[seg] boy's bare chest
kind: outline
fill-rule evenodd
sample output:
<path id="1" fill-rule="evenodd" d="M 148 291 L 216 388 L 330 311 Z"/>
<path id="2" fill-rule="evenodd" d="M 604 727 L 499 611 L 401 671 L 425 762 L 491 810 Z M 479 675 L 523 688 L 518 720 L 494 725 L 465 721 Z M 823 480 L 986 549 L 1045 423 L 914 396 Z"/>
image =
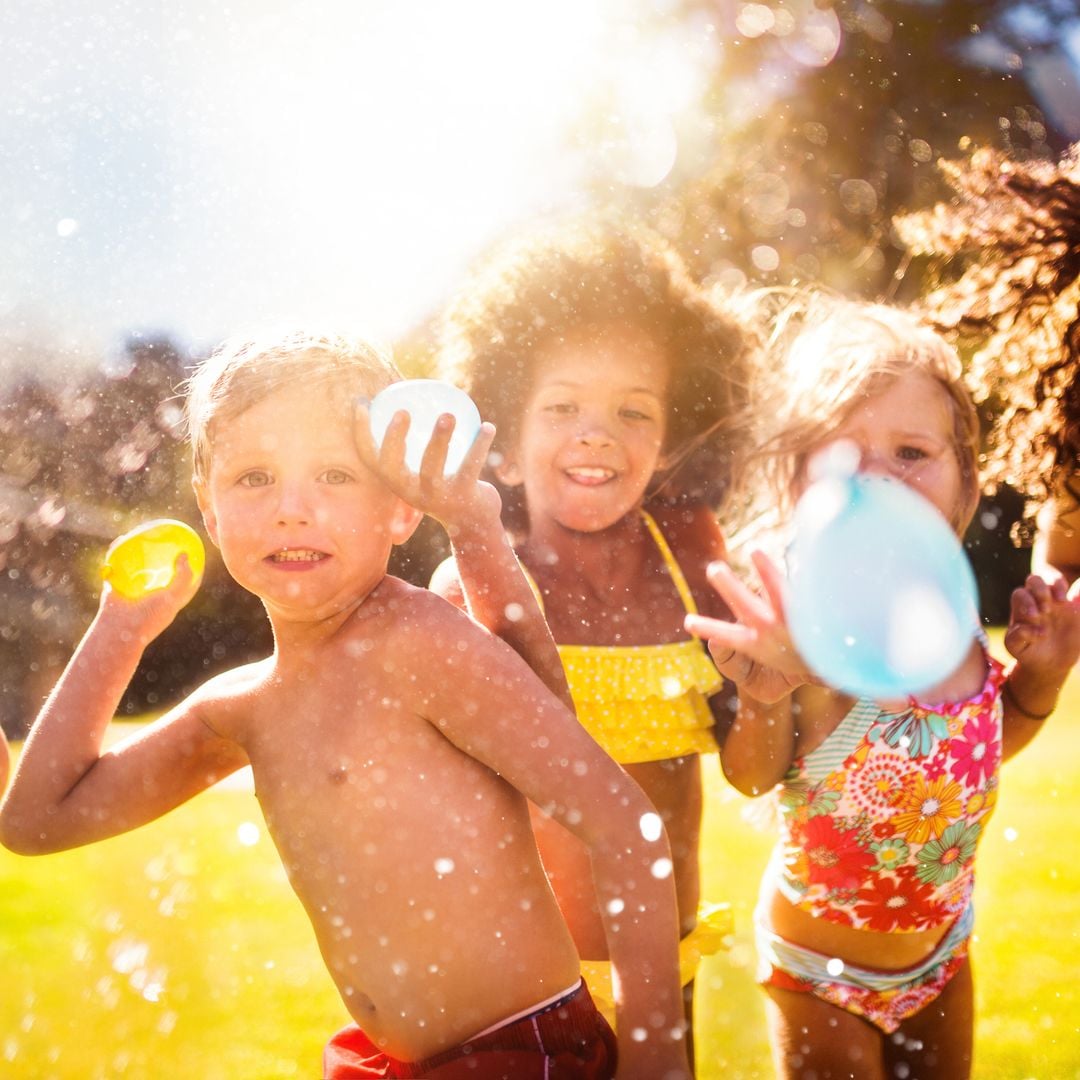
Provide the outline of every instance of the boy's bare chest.
<path id="1" fill-rule="evenodd" d="M 446 739 L 418 706 L 418 700 L 399 685 L 307 687 L 305 692 L 283 691 L 266 695 L 256 723 L 247 731 L 244 742 L 254 773 L 256 793 L 279 846 L 296 846 L 306 852 L 321 845 L 346 853 L 357 864 L 373 842 L 381 853 L 397 843 L 406 845 L 467 820 L 477 807 L 476 792 L 498 783 L 497 778 Z"/>

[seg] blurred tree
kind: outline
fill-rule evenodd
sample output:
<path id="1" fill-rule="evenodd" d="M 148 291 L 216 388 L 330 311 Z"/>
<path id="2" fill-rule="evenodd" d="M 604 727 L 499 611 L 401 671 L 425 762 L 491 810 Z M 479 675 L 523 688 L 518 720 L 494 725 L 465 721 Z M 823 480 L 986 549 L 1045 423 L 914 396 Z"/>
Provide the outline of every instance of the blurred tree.
<path id="1" fill-rule="evenodd" d="M 978 146 L 997 147 L 1015 159 L 1055 156 L 1080 134 L 1080 88 L 1076 66 L 1063 45 L 1067 28 L 1080 29 L 1080 3 L 1070 0 L 877 0 L 727 0 L 683 0 L 678 17 L 695 20 L 717 40 L 715 76 L 704 109 L 709 137 L 691 140 L 663 185 L 628 191 L 624 198 L 676 244 L 701 276 L 727 285 L 817 283 L 850 295 L 910 302 L 924 289 L 925 262 L 912 263 L 891 225 L 898 212 L 931 205 L 951 194 L 936 163 Z M 1009 592 L 1025 575 L 1028 554 L 1013 547 L 1010 536 L 1020 513 L 1020 500 L 1006 488 L 984 500 L 966 542 L 981 583 L 983 616 L 997 623 L 1007 618 Z"/>
<path id="2" fill-rule="evenodd" d="M 137 337 L 130 340 L 118 363 L 104 365 L 76 383 L 46 383 L 29 372 L 7 385 L 0 400 L 0 719 L 13 735 L 24 730 L 92 615 L 99 589 L 98 567 L 105 548 L 114 537 L 141 520 L 164 515 L 198 523 L 182 429 L 183 411 L 177 392 L 191 360 L 168 339 Z M 150 647 L 121 708 L 129 714 L 152 710 L 212 670 L 267 651 L 269 640 L 261 610 L 234 586 L 211 551 L 204 587 L 171 628 Z"/>
<path id="3" fill-rule="evenodd" d="M 1080 92 L 1062 49 L 1062 28 L 1080 21 L 1080 3 L 1067 0 L 1036 2 L 953 0 L 759 0 L 683 0 L 677 17 L 696 21 L 716 38 L 715 76 L 704 107 L 708 137 L 683 140 L 685 148 L 663 185 L 629 191 L 626 198 L 682 249 L 704 278 L 765 283 L 820 282 L 846 293 L 874 297 L 893 295 L 904 252 L 892 239 L 890 220 L 899 209 L 927 205 L 945 193 L 933 163 L 972 144 L 999 146 L 1014 156 L 1047 155 L 1066 146 L 1080 120 Z M 918 279 L 902 283 L 907 297 L 918 292 Z"/>

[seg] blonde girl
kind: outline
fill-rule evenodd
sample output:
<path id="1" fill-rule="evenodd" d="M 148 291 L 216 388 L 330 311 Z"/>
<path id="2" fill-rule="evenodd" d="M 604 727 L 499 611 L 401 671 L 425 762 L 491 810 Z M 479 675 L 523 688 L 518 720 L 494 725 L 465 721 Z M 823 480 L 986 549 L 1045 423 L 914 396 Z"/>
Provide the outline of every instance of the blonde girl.
<path id="1" fill-rule="evenodd" d="M 900 701 L 855 700 L 812 677 L 793 647 L 784 622 L 782 573 L 760 553 L 753 558 L 764 588 L 751 593 L 724 564 L 712 568 L 711 578 L 736 615 L 735 623 L 688 616 L 687 627 L 706 638 L 721 671 L 738 685 L 740 712 L 720 751 L 725 775 L 750 796 L 775 791 L 779 813 L 779 840 L 762 882 L 755 930 L 775 1064 L 780 1077 L 937 1077 L 957 1080 L 971 1074 L 974 1005 L 968 949 L 973 920 L 971 901 L 976 848 L 996 801 L 1000 765 L 1038 733 L 1080 648 L 1080 616 L 1060 584 L 1052 588 L 1033 576 L 1014 596 L 1006 646 L 1016 659 L 1007 674 L 977 639 L 955 672 L 919 697 Z M 888 307 L 810 295 L 795 297 L 779 339 L 761 434 L 748 474 L 763 478 L 765 495 L 786 522 L 820 451 L 842 439 L 857 448 L 861 471 L 893 478 L 922 495 L 962 536 L 978 499 L 978 421 L 954 350 L 913 317 Z"/>

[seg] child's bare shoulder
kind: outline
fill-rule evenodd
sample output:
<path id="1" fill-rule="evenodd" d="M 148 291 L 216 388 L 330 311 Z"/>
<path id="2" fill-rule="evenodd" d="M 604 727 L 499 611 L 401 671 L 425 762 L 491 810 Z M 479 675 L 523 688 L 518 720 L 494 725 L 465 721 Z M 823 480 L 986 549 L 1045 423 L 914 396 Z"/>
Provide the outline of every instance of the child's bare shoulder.
<path id="1" fill-rule="evenodd" d="M 388 575 L 366 601 L 358 619 L 352 622 L 348 633 L 363 636 L 376 629 L 382 640 L 376 643 L 379 647 L 401 646 L 426 637 L 429 647 L 435 648 L 449 643 L 480 638 L 494 640 L 491 635 L 468 615 L 446 599 L 429 589 L 413 585 Z"/>
<path id="2" fill-rule="evenodd" d="M 183 704 L 185 709 L 201 720 L 211 731 L 226 737 L 234 736 L 241 721 L 249 712 L 259 694 L 268 684 L 272 669 L 272 658 L 266 659 L 232 668 L 213 676 L 193 691 Z"/>
<path id="3" fill-rule="evenodd" d="M 707 605 L 703 610 L 712 611 L 715 592 L 708 582 L 706 572 L 710 562 L 727 558 L 727 549 L 723 532 L 717 515 L 713 509 L 704 503 L 659 504 L 649 508 L 651 513 L 689 584 L 698 603 Z"/>
<path id="4" fill-rule="evenodd" d="M 436 567 L 432 575 L 429 586 L 431 592 L 447 600 L 455 606 L 461 608 L 465 608 L 465 599 L 458 571 L 456 560 L 453 556 L 449 556 Z"/>
<path id="5" fill-rule="evenodd" d="M 368 611 L 350 624 L 345 649 L 348 656 L 377 653 L 384 670 L 407 667 L 412 683 L 419 688 L 447 678 L 468 679 L 502 664 L 512 664 L 516 657 L 512 650 L 464 611 L 430 590 L 412 585 L 395 578 L 387 578 L 364 604 Z"/>
<path id="6" fill-rule="evenodd" d="M 671 504 L 657 504 L 649 507 L 651 514 L 677 557 L 689 559 L 696 555 L 707 555 L 713 558 L 720 557 L 727 552 L 723 532 L 716 512 L 703 502 Z"/>

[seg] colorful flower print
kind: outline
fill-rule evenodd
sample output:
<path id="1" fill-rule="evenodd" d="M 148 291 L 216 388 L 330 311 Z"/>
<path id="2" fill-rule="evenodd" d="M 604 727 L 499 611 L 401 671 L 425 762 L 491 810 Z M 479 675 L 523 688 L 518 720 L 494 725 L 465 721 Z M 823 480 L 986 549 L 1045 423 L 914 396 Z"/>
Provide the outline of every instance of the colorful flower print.
<path id="1" fill-rule="evenodd" d="M 829 891 L 850 892 L 856 888 L 874 861 L 874 856 L 858 842 L 858 830 L 840 830 L 833 819 L 821 815 L 809 819 L 799 831 L 799 844 L 805 856 L 807 881 L 811 885 L 820 884 Z"/>
<path id="2" fill-rule="evenodd" d="M 891 870 L 904 864 L 908 858 L 910 849 L 905 840 L 900 837 L 892 836 L 887 839 L 870 843 L 869 850 L 876 856 L 876 861 L 871 869 L 875 872 Z"/>
<path id="3" fill-rule="evenodd" d="M 880 932 L 909 931 L 926 924 L 928 916 L 933 920 L 936 906 L 933 899 L 933 887 L 908 876 L 888 876 L 883 875 L 869 881 L 858 893 L 854 913 L 856 920 L 861 920 L 867 929 Z"/>
<path id="4" fill-rule="evenodd" d="M 859 770 L 851 774 L 848 779 L 849 792 L 858 808 L 865 812 L 873 822 L 891 818 L 895 812 L 897 794 L 905 786 L 910 768 L 910 760 L 902 753 L 882 753 L 871 760 Z"/>
<path id="5" fill-rule="evenodd" d="M 961 820 L 946 828 L 939 838 L 928 842 L 917 855 L 917 874 L 920 879 L 933 885 L 939 885 L 954 880 L 962 869 L 973 859 L 982 827 L 980 823 L 969 824 Z"/>
<path id="6" fill-rule="evenodd" d="M 948 718 L 938 713 L 932 712 L 923 713 L 919 710 L 910 710 L 897 716 L 887 723 L 881 737 L 889 746 L 906 749 L 912 760 L 928 756 L 933 750 L 937 741 L 948 736 Z"/>
<path id="7" fill-rule="evenodd" d="M 966 723 L 960 736 L 952 741 L 953 763 L 950 770 L 956 779 L 970 787 L 981 787 L 996 773 L 1000 762 L 1001 751 L 997 725 L 992 715 L 978 714 Z"/>
<path id="8" fill-rule="evenodd" d="M 898 802 L 900 812 L 892 817 L 892 824 L 910 844 L 923 845 L 931 838 L 939 838 L 952 821 L 962 814 L 962 786 L 944 776 L 928 782 L 924 776 L 917 773 L 910 780 L 910 789 L 904 792 Z"/>

